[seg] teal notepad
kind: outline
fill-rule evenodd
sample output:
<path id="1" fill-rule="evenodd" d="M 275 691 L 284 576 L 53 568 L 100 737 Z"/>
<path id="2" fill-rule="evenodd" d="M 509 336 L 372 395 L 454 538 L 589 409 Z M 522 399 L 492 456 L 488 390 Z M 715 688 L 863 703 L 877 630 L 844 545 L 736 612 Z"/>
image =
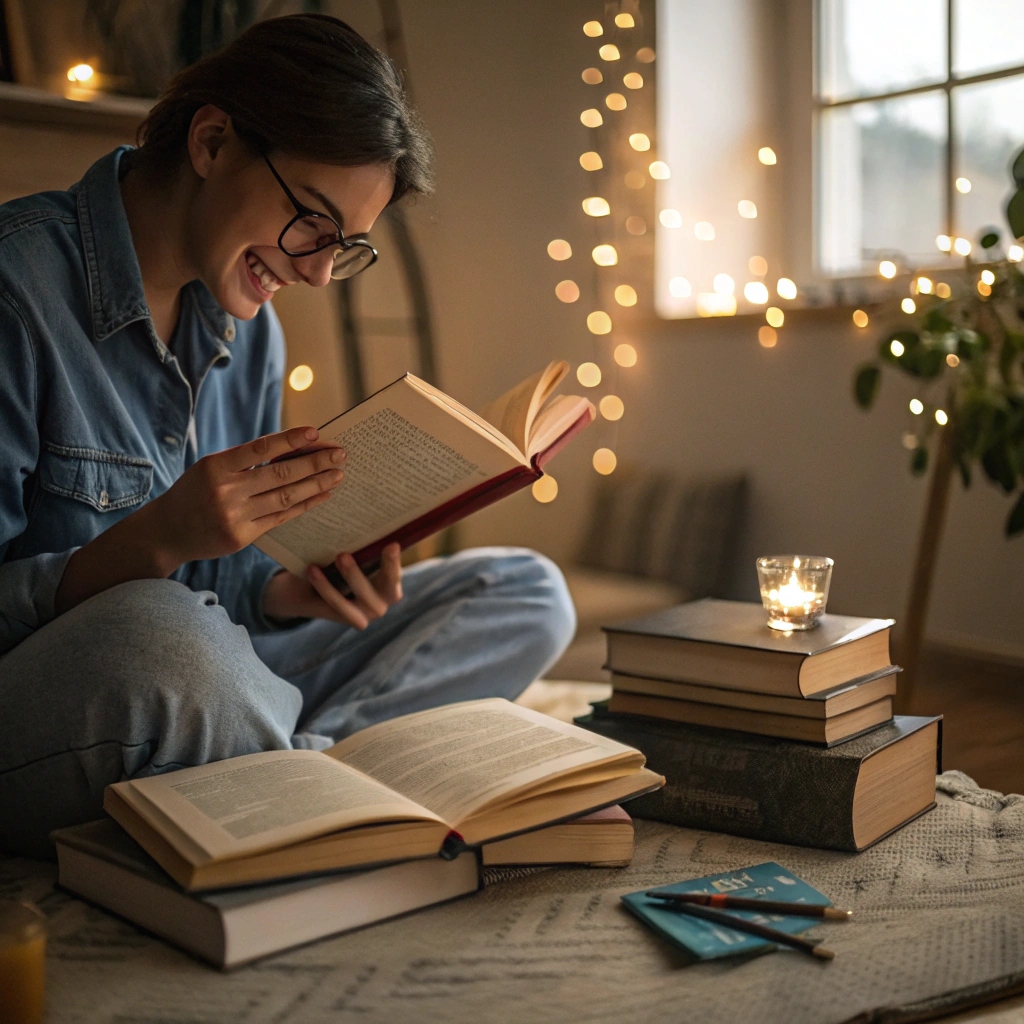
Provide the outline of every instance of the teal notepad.
<path id="1" fill-rule="evenodd" d="M 734 955 L 768 951 L 779 948 L 769 941 L 665 908 L 663 903 L 649 898 L 641 891 L 621 896 L 628 909 L 662 936 L 704 961 Z M 649 891 L 729 894 L 745 897 L 833 905 L 827 897 L 775 862 L 768 863 L 670 884 Z M 797 934 L 821 923 L 821 919 L 745 911 L 727 912 L 791 934 Z"/>

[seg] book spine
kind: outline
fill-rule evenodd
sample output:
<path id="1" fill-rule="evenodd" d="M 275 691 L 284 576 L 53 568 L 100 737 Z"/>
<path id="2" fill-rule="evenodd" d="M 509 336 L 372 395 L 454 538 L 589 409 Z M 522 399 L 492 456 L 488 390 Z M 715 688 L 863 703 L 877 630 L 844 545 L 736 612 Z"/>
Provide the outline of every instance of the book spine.
<path id="1" fill-rule="evenodd" d="M 647 719 L 597 713 L 577 721 L 579 725 L 640 750 L 647 756 L 647 767 L 666 776 L 665 788 L 629 802 L 630 815 L 697 829 L 727 833 L 752 839 L 852 852 L 857 851 L 853 830 L 853 799 L 860 766 L 860 758 L 822 758 L 820 749 L 796 743 L 761 743 L 758 738 L 724 730 L 700 729 L 658 730 Z"/>

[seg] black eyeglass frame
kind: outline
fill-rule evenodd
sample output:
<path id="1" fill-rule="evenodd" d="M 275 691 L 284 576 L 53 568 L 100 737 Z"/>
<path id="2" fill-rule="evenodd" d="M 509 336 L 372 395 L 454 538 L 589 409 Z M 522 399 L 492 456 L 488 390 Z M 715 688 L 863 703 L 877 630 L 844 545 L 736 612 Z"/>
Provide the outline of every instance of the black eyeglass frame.
<path id="1" fill-rule="evenodd" d="M 344 252 L 356 248 L 366 249 L 372 254 L 369 262 L 359 268 L 351 277 L 366 270 L 376 262 L 378 257 L 377 251 L 366 239 L 346 239 L 340 224 L 329 214 L 314 210 L 300 202 L 292 192 L 266 154 L 263 154 L 263 159 L 296 211 L 296 215 L 285 225 L 278 238 L 277 245 L 285 254 L 295 258 L 309 256 L 335 246 Z M 310 217 L 325 221 L 333 225 L 337 235 L 336 239 L 308 250 L 292 251 L 285 247 L 283 240 L 290 228 L 298 221 Z"/>

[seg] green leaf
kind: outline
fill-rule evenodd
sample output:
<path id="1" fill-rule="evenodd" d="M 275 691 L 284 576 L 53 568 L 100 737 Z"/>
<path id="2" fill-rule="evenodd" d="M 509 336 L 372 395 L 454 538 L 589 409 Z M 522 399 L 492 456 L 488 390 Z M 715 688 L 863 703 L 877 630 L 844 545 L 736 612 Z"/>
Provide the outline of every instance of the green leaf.
<path id="1" fill-rule="evenodd" d="M 999 242 L 1000 236 L 998 231 L 994 229 L 985 229 L 980 238 L 979 243 L 982 248 L 987 250 L 996 246 Z"/>
<path id="2" fill-rule="evenodd" d="M 1012 177 L 1015 183 L 1022 188 L 1024 188 L 1024 148 L 1017 155 L 1013 162 L 1011 171 Z"/>
<path id="3" fill-rule="evenodd" d="M 870 409 L 875 399 L 880 385 L 881 371 L 877 365 L 869 364 L 860 369 L 856 375 L 854 385 L 855 398 L 858 405 L 865 409 Z"/>
<path id="4" fill-rule="evenodd" d="M 1001 438 L 997 443 L 983 453 L 981 461 L 987 476 L 994 482 L 998 484 L 1008 493 L 1012 493 L 1016 486 L 1016 471 L 1011 455 Z"/>
<path id="5" fill-rule="evenodd" d="M 954 329 L 954 324 L 946 314 L 946 308 L 945 304 L 939 304 L 929 309 L 923 319 L 923 327 L 929 332 L 936 335 L 948 333 Z"/>
<path id="6" fill-rule="evenodd" d="M 1015 239 L 1024 236 L 1024 187 L 1021 187 L 1011 198 L 1007 205 L 1006 214 L 1011 233 Z"/>
<path id="7" fill-rule="evenodd" d="M 1024 531 L 1024 493 L 1022 493 L 1015 504 L 1006 522 L 1005 531 L 1007 537 L 1012 537 Z"/>
<path id="8" fill-rule="evenodd" d="M 921 475 L 925 473 L 928 465 L 928 453 L 926 448 L 922 446 L 915 449 L 912 454 L 911 459 L 911 472 L 915 475 Z"/>

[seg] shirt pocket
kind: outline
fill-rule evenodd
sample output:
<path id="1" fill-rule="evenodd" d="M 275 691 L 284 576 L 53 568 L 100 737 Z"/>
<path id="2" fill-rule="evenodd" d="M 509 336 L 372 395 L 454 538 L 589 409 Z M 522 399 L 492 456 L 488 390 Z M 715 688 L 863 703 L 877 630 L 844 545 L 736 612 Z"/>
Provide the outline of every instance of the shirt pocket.
<path id="1" fill-rule="evenodd" d="M 39 485 L 44 490 L 83 502 L 101 512 L 109 512 L 141 504 L 151 492 L 153 480 L 153 463 L 145 459 L 97 449 L 62 446 L 46 442 L 40 465 Z"/>

